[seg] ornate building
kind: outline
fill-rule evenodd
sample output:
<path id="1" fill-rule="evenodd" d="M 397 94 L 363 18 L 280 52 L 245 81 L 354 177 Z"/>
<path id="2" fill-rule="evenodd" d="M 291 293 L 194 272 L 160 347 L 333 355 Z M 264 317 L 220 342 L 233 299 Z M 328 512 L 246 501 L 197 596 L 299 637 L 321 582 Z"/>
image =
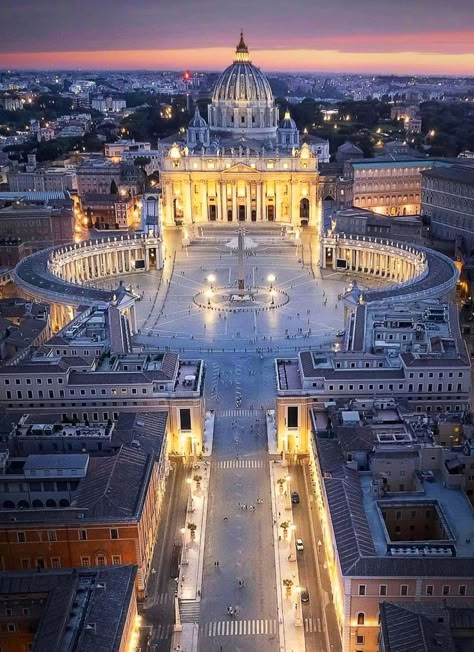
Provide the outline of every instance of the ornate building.
<path id="1" fill-rule="evenodd" d="M 233 62 L 222 74 L 215 87 L 211 103 L 208 108 L 208 123 L 201 115 L 197 107 L 188 128 L 186 142 L 176 142 L 165 152 L 161 162 L 162 216 L 164 225 L 187 225 L 206 222 L 251 222 L 274 221 L 297 225 L 306 224 L 321 228 L 321 212 L 318 188 L 319 180 L 317 151 L 311 143 L 300 144 L 300 134 L 288 111 L 280 123 L 278 109 L 275 104 L 269 82 L 260 70 L 252 64 L 242 33 Z"/>

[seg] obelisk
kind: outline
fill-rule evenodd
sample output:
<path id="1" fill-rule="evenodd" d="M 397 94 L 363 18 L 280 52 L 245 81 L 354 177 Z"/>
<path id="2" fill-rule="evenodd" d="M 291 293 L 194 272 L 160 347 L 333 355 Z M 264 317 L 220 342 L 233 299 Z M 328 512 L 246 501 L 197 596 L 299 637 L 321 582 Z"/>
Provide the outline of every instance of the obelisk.
<path id="1" fill-rule="evenodd" d="M 243 229 L 239 226 L 238 237 L 238 293 L 240 297 L 244 296 L 245 290 L 245 281 L 244 258 L 244 233 Z"/>

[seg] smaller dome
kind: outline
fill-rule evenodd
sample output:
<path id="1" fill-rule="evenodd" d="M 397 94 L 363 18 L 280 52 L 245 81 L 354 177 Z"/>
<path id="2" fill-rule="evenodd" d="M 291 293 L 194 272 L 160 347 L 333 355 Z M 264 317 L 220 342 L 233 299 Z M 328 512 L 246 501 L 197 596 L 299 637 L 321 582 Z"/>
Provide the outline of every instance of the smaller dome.
<path id="1" fill-rule="evenodd" d="M 279 128 L 289 130 L 293 130 L 297 129 L 295 121 L 292 119 L 289 111 L 286 111 L 283 119 L 280 123 Z"/>
<path id="2" fill-rule="evenodd" d="M 189 127 L 194 128 L 207 128 L 207 123 L 203 117 L 201 115 L 198 107 L 196 104 L 194 115 L 189 124 Z"/>

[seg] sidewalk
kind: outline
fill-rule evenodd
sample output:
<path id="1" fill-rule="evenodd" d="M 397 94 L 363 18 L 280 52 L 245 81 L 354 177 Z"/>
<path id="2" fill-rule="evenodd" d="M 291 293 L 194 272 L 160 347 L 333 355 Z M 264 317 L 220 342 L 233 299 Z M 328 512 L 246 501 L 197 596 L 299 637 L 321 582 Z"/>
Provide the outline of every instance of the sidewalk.
<path id="1" fill-rule="evenodd" d="M 193 466 L 190 476 L 190 493 L 186 515 L 186 519 L 184 525 L 183 544 L 178 589 L 178 597 L 183 600 L 193 600 L 200 599 L 200 592 L 202 580 L 203 559 L 205 536 L 210 465 L 207 461 L 203 461 Z M 187 525 L 191 523 L 195 524 L 196 528 L 193 536 Z M 199 485 L 193 478 L 197 476 L 201 477 Z"/>
<path id="2" fill-rule="evenodd" d="M 177 597 L 180 603 L 200 602 L 203 568 L 209 482 L 209 476 L 211 467 L 209 461 L 203 461 L 193 466 L 189 478 L 190 492 L 186 514 L 185 523 L 183 523 L 183 544 L 177 593 Z M 198 645 L 198 623 L 181 623 L 179 609 L 177 609 L 175 629 L 171 649 L 183 652 L 196 652 Z M 196 526 L 193 534 L 187 525 L 192 523 Z M 193 478 L 200 476 L 199 483 Z"/>
<path id="3" fill-rule="evenodd" d="M 215 423 L 215 413 L 212 409 L 212 411 L 206 411 L 204 425 L 202 453 L 203 457 L 210 457 L 212 454 L 213 443 L 213 439 Z"/>
<path id="4" fill-rule="evenodd" d="M 279 452 L 277 448 L 277 434 L 275 418 L 275 410 L 266 410 L 266 427 L 267 431 L 268 453 L 271 455 L 277 455 Z"/>
<path id="5" fill-rule="evenodd" d="M 299 591 L 299 579 L 294 536 L 290 526 L 285 535 L 280 523 L 287 522 L 291 525 L 293 520 L 290 490 L 286 481 L 288 467 L 284 466 L 278 461 L 270 461 L 270 475 L 272 502 L 274 547 L 277 589 L 277 603 L 279 627 L 280 652 L 305 652 L 305 641 L 303 627 L 302 609 Z M 287 588 L 282 584 L 285 579 L 291 581 L 291 586 Z M 278 481 L 284 481 L 280 492 Z"/>

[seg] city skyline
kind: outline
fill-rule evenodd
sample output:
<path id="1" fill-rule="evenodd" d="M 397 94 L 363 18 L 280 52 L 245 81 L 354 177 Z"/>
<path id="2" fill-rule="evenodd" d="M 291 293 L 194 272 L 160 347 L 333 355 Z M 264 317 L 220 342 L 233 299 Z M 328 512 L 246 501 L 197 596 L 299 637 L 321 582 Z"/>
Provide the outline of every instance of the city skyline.
<path id="1" fill-rule="evenodd" d="M 24 69 L 188 69 L 220 70 L 231 57 L 240 28 L 244 30 L 255 64 L 267 71 L 439 75 L 472 75 L 474 70 L 474 44 L 473 10 L 468 0 L 454 0 L 447 16 L 440 1 L 419 0 L 404 11 L 393 3 L 362 0 L 354 13 L 348 0 L 337 0 L 329 6 L 311 5 L 303 0 L 296 0 L 290 11 L 286 3 L 261 0 L 256 6 L 247 0 L 224 10 L 217 0 L 203 0 L 198 7 L 189 0 L 158 6 L 149 0 L 139 0 L 132 8 L 122 0 L 113 3 L 109 0 L 98 5 L 90 0 L 80 3 L 72 1 L 55 8 L 49 0 L 25 0 L 19 8 L 10 0 L 3 2 L 0 32 L 0 67 Z"/>

